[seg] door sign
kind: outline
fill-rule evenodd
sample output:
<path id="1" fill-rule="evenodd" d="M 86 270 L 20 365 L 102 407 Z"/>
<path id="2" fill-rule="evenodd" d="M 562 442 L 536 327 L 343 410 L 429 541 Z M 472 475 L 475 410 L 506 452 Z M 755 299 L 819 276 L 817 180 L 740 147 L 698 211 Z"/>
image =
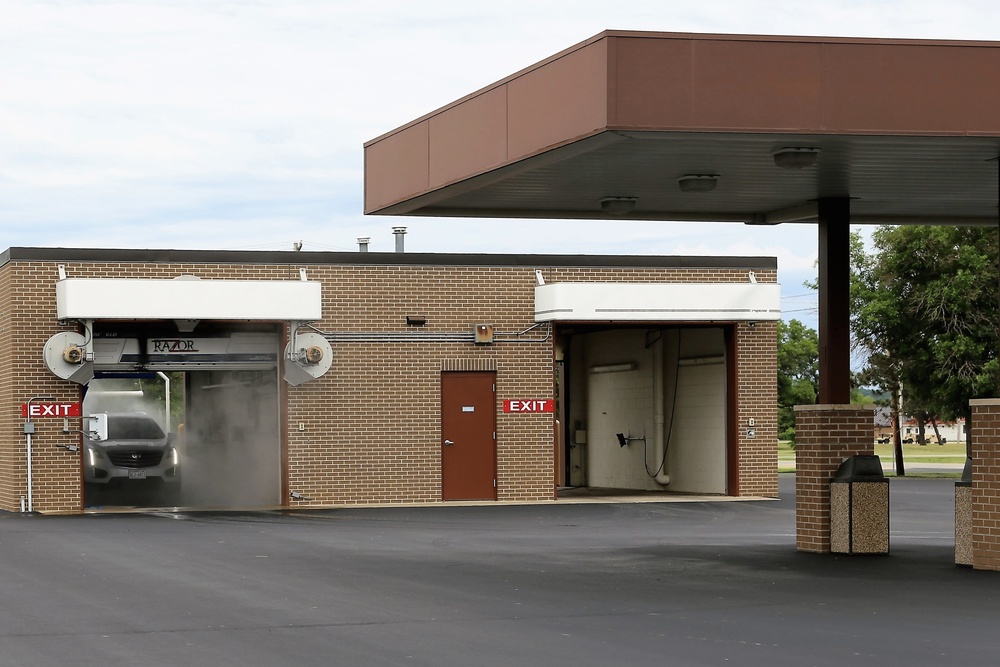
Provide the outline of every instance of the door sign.
<path id="1" fill-rule="evenodd" d="M 506 399 L 503 403 L 503 411 L 506 413 L 553 413 L 555 410 L 555 401 L 552 399 L 530 399 L 526 400 Z"/>
<path id="2" fill-rule="evenodd" d="M 47 417 L 56 418 L 77 417 L 81 416 L 82 412 L 81 403 L 77 402 L 63 403 L 50 403 L 45 402 L 37 403 L 34 402 L 30 404 L 30 412 L 28 404 L 21 404 L 21 416 L 28 418 L 42 418 Z"/>

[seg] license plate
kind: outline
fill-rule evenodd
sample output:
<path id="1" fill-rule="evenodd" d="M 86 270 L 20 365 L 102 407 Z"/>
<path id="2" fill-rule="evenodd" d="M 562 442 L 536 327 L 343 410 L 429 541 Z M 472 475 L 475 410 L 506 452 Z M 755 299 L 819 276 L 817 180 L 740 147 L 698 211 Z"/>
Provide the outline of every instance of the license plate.
<path id="1" fill-rule="evenodd" d="M 142 470 L 130 469 L 128 472 L 128 479 L 146 479 L 146 471 Z"/>

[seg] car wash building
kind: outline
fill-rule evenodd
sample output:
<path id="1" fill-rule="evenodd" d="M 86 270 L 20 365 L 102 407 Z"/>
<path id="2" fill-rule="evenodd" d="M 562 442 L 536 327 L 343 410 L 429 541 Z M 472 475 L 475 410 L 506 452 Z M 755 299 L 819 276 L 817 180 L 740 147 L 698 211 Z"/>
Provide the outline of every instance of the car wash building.
<path id="1" fill-rule="evenodd" d="M 780 304 L 774 258 L 187 251 L 12 248 L 0 255 L 0 396 L 0 510 L 74 513 L 90 507 L 157 506 L 157 496 L 105 494 L 107 488 L 143 489 L 153 468 L 180 492 L 170 501 L 188 507 L 322 507 L 357 504 L 554 500 L 568 487 L 740 496 L 776 496 L 776 325 Z M 170 459 L 151 462 L 138 443 L 110 432 L 96 415 L 135 411 L 133 403 L 120 402 L 122 381 L 174 382 L 175 406 L 142 406 L 162 429 Z"/>

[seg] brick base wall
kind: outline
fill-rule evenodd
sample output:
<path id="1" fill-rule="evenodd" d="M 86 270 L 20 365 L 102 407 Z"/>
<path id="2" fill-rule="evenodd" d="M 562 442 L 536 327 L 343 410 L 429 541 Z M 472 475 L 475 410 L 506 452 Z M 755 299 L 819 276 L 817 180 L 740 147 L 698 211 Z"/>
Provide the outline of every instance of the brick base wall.
<path id="1" fill-rule="evenodd" d="M 971 496 L 972 518 L 971 532 L 972 552 L 971 563 L 974 569 L 991 570 L 1000 570 L 1000 399 L 982 399 L 970 401 L 972 412 L 971 435 L 972 479 Z"/>
<path id="2" fill-rule="evenodd" d="M 857 454 L 874 454 L 873 430 L 874 408 L 854 405 L 808 405 L 796 407 L 796 549 L 804 552 L 827 553 L 831 551 L 830 517 L 831 513 L 830 480 L 845 458 Z"/>

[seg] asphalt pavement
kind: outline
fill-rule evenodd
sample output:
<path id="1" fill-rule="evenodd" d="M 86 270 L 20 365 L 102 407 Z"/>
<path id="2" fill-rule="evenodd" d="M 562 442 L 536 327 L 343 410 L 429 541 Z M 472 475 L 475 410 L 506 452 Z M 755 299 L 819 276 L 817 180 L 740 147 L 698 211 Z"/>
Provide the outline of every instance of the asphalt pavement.
<path id="1" fill-rule="evenodd" d="M 892 479 L 890 556 L 839 556 L 796 553 L 794 546 L 794 477 L 784 473 L 780 481 L 782 499 L 742 502 L 641 502 L 343 509 L 329 511 L 99 514 L 70 516 L 0 515 L 0 665 L 212 665 L 427 665 L 664 665 L 695 666 L 994 665 L 1000 652 L 1000 574 L 954 566 L 953 479 Z"/>

